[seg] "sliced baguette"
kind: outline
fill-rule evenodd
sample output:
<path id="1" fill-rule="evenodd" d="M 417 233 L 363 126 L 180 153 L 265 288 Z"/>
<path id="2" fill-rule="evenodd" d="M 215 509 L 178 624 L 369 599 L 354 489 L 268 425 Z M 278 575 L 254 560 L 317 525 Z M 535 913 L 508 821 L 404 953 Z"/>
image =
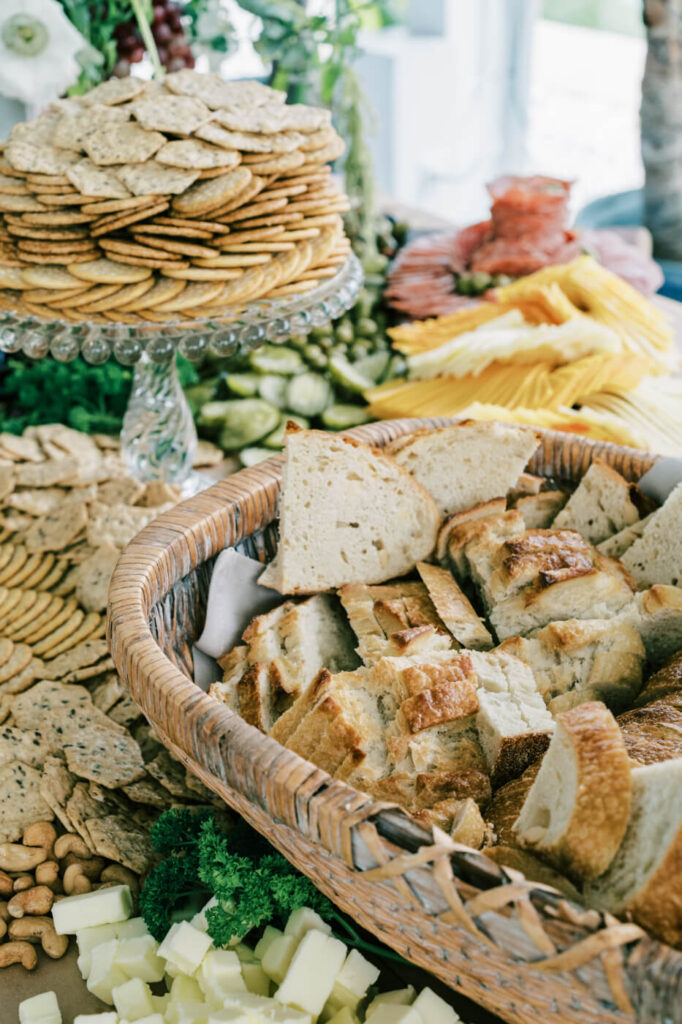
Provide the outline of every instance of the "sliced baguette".
<path id="1" fill-rule="evenodd" d="M 644 707 L 636 708 L 619 716 L 618 721 L 629 757 L 638 764 L 651 764 L 682 757 L 682 709 L 674 703 L 681 703 L 679 693 L 676 697 L 655 701 Z"/>
<path id="2" fill-rule="evenodd" d="M 491 422 L 464 421 L 455 425 L 434 430 L 415 433 L 409 440 L 400 439 L 392 453 L 396 461 L 430 492 L 443 518 L 505 494 L 513 487 L 539 443 L 540 437 L 528 429 Z"/>
<path id="3" fill-rule="evenodd" d="M 624 839 L 607 872 L 586 888 L 585 893 L 589 904 L 618 915 L 628 913 L 640 925 L 671 945 L 679 945 L 682 941 L 682 758 L 661 763 L 634 768 L 631 773 L 632 784 L 631 813 Z"/>
<path id="4" fill-rule="evenodd" d="M 284 466 L 280 513 L 280 539 L 276 559 L 267 566 L 258 581 L 283 593 L 307 593 L 326 591 L 352 582 L 377 583 L 405 574 L 433 551 L 440 522 L 439 510 L 425 489 L 389 457 L 351 439 L 318 431 L 289 430 L 285 439 L 286 461 Z"/>
<path id="5" fill-rule="evenodd" d="M 617 617 L 635 627 L 639 632 L 645 647 L 649 665 L 656 668 L 682 647 L 682 588 L 670 585 L 657 584 L 634 595 L 634 600 L 626 604 Z"/>
<path id="6" fill-rule="evenodd" d="M 488 649 L 493 646 L 493 638 L 467 598 L 448 570 L 423 562 L 419 562 L 417 569 L 427 589 L 434 606 L 444 624 L 458 644 L 470 649 Z"/>
<path id="7" fill-rule="evenodd" d="M 554 724 L 552 717 L 543 705 L 542 709 L 528 708 L 507 693 L 492 693 L 481 689 L 479 693 L 479 711 L 476 717 L 478 736 L 488 765 L 493 788 L 520 774 L 543 754 L 549 743 Z"/>
<path id="8" fill-rule="evenodd" d="M 669 584 L 675 586 L 682 583 L 682 483 L 671 492 L 663 507 L 649 519 L 642 534 L 622 555 L 622 562 L 632 575 L 639 590 L 655 584 Z"/>
<path id="9" fill-rule="evenodd" d="M 642 534 L 657 512 L 653 512 L 596 545 L 598 550 L 607 557 L 620 558 Z"/>
<path id="10" fill-rule="evenodd" d="M 514 828 L 518 843 L 547 860 L 562 873 L 574 878 L 594 879 L 606 871 L 620 846 L 628 823 L 630 806 L 630 765 L 621 732 L 610 711 L 600 702 L 589 702 L 558 716 L 552 739 Z"/>
<path id="11" fill-rule="evenodd" d="M 503 496 L 477 505 L 464 511 L 456 513 L 448 517 L 439 530 L 436 547 L 436 560 L 442 564 L 447 563 L 448 557 L 448 546 L 452 532 L 465 523 L 485 519 L 502 514 L 506 511 L 507 501 Z"/>
<path id="12" fill-rule="evenodd" d="M 532 495 L 522 495 L 510 502 L 509 507 L 517 509 L 523 516 L 525 524 L 528 529 L 549 528 L 553 523 L 557 515 L 565 505 L 568 497 L 564 492 L 557 490 L 548 490 Z"/>
<path id="13" fill-rule="evenodd" d="M 553 526 L 557 529 L 577 530 L 594 545 L 603 541 L 639 520 L 640 514 L 638 506 L 633 499 L 637 492 L 636 485 L 629 483 L 617 472 L 597 459 L 588 469 L 580 483 L 554 521 Z"/>

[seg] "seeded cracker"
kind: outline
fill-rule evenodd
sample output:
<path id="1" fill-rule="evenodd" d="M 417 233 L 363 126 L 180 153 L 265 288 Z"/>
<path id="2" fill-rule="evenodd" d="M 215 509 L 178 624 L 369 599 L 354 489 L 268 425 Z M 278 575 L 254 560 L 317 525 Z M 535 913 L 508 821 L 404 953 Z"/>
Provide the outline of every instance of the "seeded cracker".
<path id="1" fill-rule="evenodd" d="M 147 129 L 178 135 L 190 135 L 213 116 L 208 108 L 200 99 L 167 94 L 154 99 L 139 99 L 131 105 L 132 112 L 139 123 Z"/>
<path id="2" fill-rule="evenodd" d="M 42 517 L 29 529 L 24 538 L 24 542 L 28 550 L 33 552 L 58 551 L 67 546 L 87 524 L 88 518 L 86 504 L 70 504 L 47 514 Z"/>
<path id="3" fill-rule="evenodd" d="M 102 659 L 106 658 L 108 651 L 106 640 L 96 640 L 94 641 L 87 641 L 76 648 L 53 659 L 45 666 L 44 675 L 45 679 L 53 680 L 60 679 L 74 673 L 78 670 L 95 665 Z"/>
<path id="4" fill-rule="evenodd" d="M 35 769 L 18 761 L 14 761 L 0 769 L 0 842 L 13 842 L 19 840 L 28 826 L 39 821 L 51 821 L 54 816 L 50 808 L 40 794 L 40 773 Z"/>
<path id="5" fill-rule="evenodd" d="M 142 80 L 131 77 L 109 79 L 84 95 L 80 100 L 87 106 L 99 104 L 112 105 L 122 103 L 132 99 L 144 90 L 146 84 Z"/>
<path id="6" fill-rule="evenodd" d="M 111 125 L 94 131 L 86 139 L 83 147 L 90 158 L 96 165 L 108 165 L 126 163 L 143 163 L 154 155 L 166 142 L 165 136 L 158 132 L 146 130 L 139 125 L 132 123 Z"/>
<path id="7" fill-rule="evenodd" d="M 147 832 L 140 828 L 132 825 L 130 821 L 120 815 L 110 815 L 105 817 L 86 821 L 86 825 L 93 848 L 96 854 L 113 860 L 138 873 L 145 873 L 153 862 L 153 848 Z"/>
<path id="8" fill-rule="evenodd" d="M 79 717 L 77 732 L 72 731 L 63 746 L 69 770 L 79 777 L 93 781 L 112 789 L 135 781 L 145 776 L 145 768 L 139 746 L 132 738 L 123 732 L 115 732 L 113 728 L 105 728 L 82 723 Z"/>
<path id="9" fill-rule="evenodd" d="M 87 157 L 68 169 L 67 174 L 70 180 L 79 190 L 83 196 L 100 197 L 107 199 L 126 198 L 130 194 L 124 185 L 114 172 L 98 166 Z M 89 213 L 90 209 L 85 209 L 84 213 Z"/>
<path id="10" fill-rule="evenodd" d="M 12 142 L 5 148 L 5 157 L 16 170 L 38 172 L 49 175 L 65 174 L 68 168 L 78 161 L 78 156 L 73 152 L 55 147 L 48 144 L 33 145 L 21 142 Z"/>
<path id="11" fill-rule="evenodd" d="M 91 132 L 115 121 L 123 122 L 129 119 L 130 114 L 128 109 L 117 107 L 111 107 L 99 104 L 93 104 L 88 108 L 66 113 L 60 117 L 55 126 L 52 137 L 52 144 L 56 147 L 80 152 L 87 137 Z"/>
<path id="12" fill-rule="evenodd" d="M 33 767 L 40 767 L 49 751 L 40 731 L 22 730 L 6 725 L 0 728 L 0 768 L 13 761 L 20 761 Z"/>
<path id="13" fill-rule="evenodd" d="M 157 152 L 155 159 L 160 163 L 181 168 L 196 169 L 212 169 L 222 167 L 236 167 L 239 162 L 239 153 L 207 144 L 196 139 L 170 141 Z"/>
<path id="14" fill-rule="evenodd" d="M 181 194 L 199 178 L 199 170 L 185 170 L 169 167 L 152 160 L 142 164 L 125 165 L 116 169 L 116 174 L 119 179 L 134 196 L 169 194 Z"/>

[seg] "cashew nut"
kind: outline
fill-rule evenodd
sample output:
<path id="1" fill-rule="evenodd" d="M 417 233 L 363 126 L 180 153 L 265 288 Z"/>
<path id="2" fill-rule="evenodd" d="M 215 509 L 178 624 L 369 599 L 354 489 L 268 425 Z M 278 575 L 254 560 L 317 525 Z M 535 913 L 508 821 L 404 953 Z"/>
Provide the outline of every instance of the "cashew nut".
<path id="1" fill-rule="evenodd" d="M 51 855 L 53 846 L 57 837 L 57 833 L 55 827 L 49 822 L 43 821 L 34 823 L 28 826 L 24 832 L 22 840 L 23 845 L 30 847 L 41 847 L 46 850 L 48 856 Z"/>
<path id="2" fill-rule="evenodd" d="M 39 864 L 48 858 L 47 850 L 41 848 L 27 847 L 19 844 L 3 843 L 0 846 L 0 870 L 7 872 L 24 872 L 31 871 Z"/>
<path id="3" fill-rule="evenodd" d="M 68 936 L 57 935 L 51 918 L 43 916 L 35 916 L 14 920 L 9 927 L 9 936 L 11 940 L 24 940 L 30 942 L 40 942 L 45 953 L 53 959 L 58 959 L 66 953 L 69 943 Z"/>
<path id="4" fill-rule="evenodd" d="M 54 890 L 60 885 L 59 872 L 59 866 L 56 861 L 46 861 L 36 867 L 35 874 L 35 882 L 40 885 L 47 885 Z"/>
<path id="5" fill-rule="evenodd" d="M 10 916 L 8 910 L 8 903 L 5 901 L 0 901 L 0 920 L 5 921 L 5 922 L 10 920 Z"/>
<path id="6" fill-rule="evenodd" d="M 11 917 L 20 919 L 24 914 L 35 915 L 47 915 L 51 909 L 54 899 L 54 895 L 51 889 L 44 885 L 40 885 L 24 891 L 16 893 L 8 903 L 8 910 Z"/>
<path id="7" fill-rule="evenodd" d="M 54 856 L 59 860 L 64 858 L 71 852 L 81 859 L 89 859 L 93 855 L 81 837 L 73 833 L 66 833 L 58 838 L 54 844 Z"/>
<path id="8" fill-rule="evenodd" d="M 14 892 L 19 892 L 31 888 L 35 885 L 34 877 L 30 874 L 21 874 L 14 878 L 13 887 Z"/>
<path id="9" fill-rule="evenodd" d="M 119 864 L 110 864 L 102 870 L 100 877 L 102 882 L 110 882 L 116 884 L 125 884 L 129 886 L 132 893 L 136 894 L 139 890 L 139 877 L 132 871 Z"/>
<path id="10" fill-rule="evenodd" d="M 21 941 L 7 942 L 0 947 L 0 969 L 20 962 L 24 968 L 28 970 L 33 970 L 37 964 L 37 954 L 35 949 L 30 943 Z"/>
<path id="11" fill-rule="evenodd" d="M 0 895 L 5 896 L 11 895 L 14 890 L 13 887 L 13 880 L 5 871 L 0 871 Z"/>
<path id="12" fill-rule="evenodd" d="M 92 891 L 92 884 L 89 878 L 84 874 L 80 863 L 74 863 L 69 866 L 64 873 L 62 881 L 65 894 L 70 895 L 86 893 Z"/>
<path id="13" fill-rule="evenodd" d="M 4 938 L 7 933 L 7 924 L 4 920 L 0 920 L 0 941 Z"/>

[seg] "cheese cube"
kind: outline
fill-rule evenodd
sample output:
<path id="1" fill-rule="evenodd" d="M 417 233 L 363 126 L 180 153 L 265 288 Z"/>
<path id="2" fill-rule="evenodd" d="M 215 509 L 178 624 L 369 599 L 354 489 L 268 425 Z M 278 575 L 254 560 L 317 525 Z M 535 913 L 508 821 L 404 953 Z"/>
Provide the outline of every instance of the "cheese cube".
<path id="1" fill-rule="evenodd" d="M 53 906 L 52 915 L 55 929 L 58 934 L 74 934 L 82 929 L 127 920 L 131 915 L 133 903 L 130 889 L 126 884 L 93 891 L 64 898 Z"/>
<path id="2" fill-rule="evenodd" d="M 293 936 L 297 941 L 301 940 L 307 931 L 314 929 L 322 932 L 328 936 L 331 932 L 331 928 L 316 912 L 311 909 L 306 907 L 302 907 L 292 912 L 286 924 L 284 931 L 285 935 Z"/>
<path id="3" fill-rule="evenodd" d="M 195 916 L 190 919 L 191 925 L 201 931 L 207 932 L 208 928 L 206 917 L 206 911 L 214 907 L 219 906 L 218 900 L 213 896 Z"/>
<path id="4" fill-rule="evenodd" d="M 155 1011 L 149 986 L 139 978 L 130 978 L 120 985 L 113 988 L 112 996 L 115 1007 L 121 1017 L 130 1022 L 152 1015 Z"/>
<path id="5" fill-rule="evenodd" d="M 369 1004 L 366 1011 L 366 1019 L 381 1006 L 386 1003 L 391 1004 L 404 1005 L 408 1005 L 412 1003 L 416 995 L 416 991 L 412 985 L 409 985 L 403 989 L 380 993 Z"/>
<path id="6" fill-rule="evenodd" d="M 242 963 L 247 963 L 256 964 L 260 962 L 260 958 L 256 956 L 255 951 L 247 945 L 243 943 L 240 943 L 233 947 L 233 948 Z"/>
<path id="7" fill-rule="evenodd" d="M 22 1001 L 19 1005 L 19 1024 L 62 1024 L 62 1017 L 55 992 L 47 991 Z"/>
<path id="8" fill-rule="evenodd" d="M 160 1013 L 163 1017 L 167 1009 L 171 998 L 170 993 L 166 993 L 162 996 L 152 995 L 152 1000 L 154 1007 L 156 1013 Z"/>
<path id="9" fill-rule="evenodd" d="M 170 987 L 170 1001 L 175 1002 L 203 1002 L 203 994 L 198 982 L 195 978 L 184 975 L 178 975 L 173 981 Z"/>
<path id="10" fill-rule="evenodd" d="M 119 1024 L 119 1019 L 118 1014 L 114 1011 L 105 1011 L 105 1012 L 93 1014 L 80 1014 L 75 1017 L 73 1024 Z"/>
<path id="11" fill-rule="evenodd" d="M 267 1018 L 268 1021 L 276 1022 L 276 1024 L 312 1024 L 312 1018 L 310 1014 L 301 1011 L 288 1006 L 278 1006 Z"/>
<path id="12" fill-rule="evenodd" d="M 274 938 L 268 947 L 263 957 L 261 964 L 264 971 L 275 983 L 280 984 L 284 977 L 296 951 L 297 943 L 294 937 L 281 934 Z"/>
<path id="13" fill-rule="evenodd" d="M 358 1019 L 349 1007 L 346 1006 L 328 1020 L 328 1024 L 358 1024 Z"/>
<path id="14" fill-rule="evenodd" d="M 327 1021 L 344 1008 L 348 1008 L 354 1011 L 360 1003 L 361 997 L 357 995 L 335 981 L 332 991 L 323 1009 L 322 1018 L 323 1023 Z"/>
<path id="15" fill-rule="evenodd" d="M 254 1018 L 258 1018 L 259 1014 L 268 1019 L 276 1004 L 270 999 L 255 994 L 247 993 L 227 993 L 224 998 L 223 1003 L 223 1009 L 234 1009 L 249 1010 Z"/>
<path id="16" fill-rule="evenodd" d="M 267 925 L 261 938 L 254 948 L 254 954 L 258 960 L 262 961 L 275 939 L 283 935 L 283 932 L 278 929 Z"/>
<path id="17" fill-rule="evenodd" d="M 271 983 L 269 978 L 259 963 L 243 963 L 241 968 L 242 970 L 242 976 L 248 992 L 265 996 L 269 996 L 271 989 Z"/>
<path id="18" fill-rule="evenodd" d="M 410 1006 L 385 1003 L 378 1007 L 374 1013 L 366 1017 L 367 1024 L 423 1024 L 421 1016 Z"/>
<path id="19" fill-rule="evenodd" d="M 87 989 L 104 1002 L 113 1004 L 112 989 L 128 980 L 126 975 L 115 964 L 115 959 L 118 949 L 118 939 L 112 939 L 95 947 L 91 952 L 91 966 L 86 985 Z"/>
<path id="20" fill-rule="evenodd" d="M 193 1002 L 171 1002 L 168 1007 L 165 1017 L 167 1024 L 205 1024 L 210 1008 L 203 1002 L 191 1001 Z"/>
<path id="21" fill-rule="evenodd" d="M 255 1018 L 251 1010 L 231 1007 L 212 1011 L 207 1019 L 207 1024 L 256 1024 L 256 1022 L 264 1021 L 266 1018 Z"/>
<path id="22" fill-rule="evenodd" d="M 76 939 L 79 955 L 77 963 L 81 974 L 86 979 L 90 971 L 90 954 L 93 948 L 104 942 L 117 938 L 115 926 L 111 924 L 106 924 L 93 927 L 80 929 L 76 932 Z"/>
<path id="23" fill-rule="evenodd" d="M 118 923 L 114 925 L 115 933 L 116 937 L 120 939 L 130 939 L 148 935 L 150 934 L 143 917 L 135 917 Z"/>
<path id="24" fill-rule="evenodd" d="M 157 955 L 158 944 L 151 934 L 145 934 L 134 938 L 120 939 L 118 951 L 116 957 L 116 964 L 129 978 L 136 977 L 145 982 L 151 983 L 161 981 L 164 976 L 164 960 Z"/>
<path id="25" fill-rule="evenodd" d="M 173 925 L 158 949 L 158 956 L 162 957 L 167 960 L 170 965 L 188 974 L 193 974 L 200 964 L 203 958 L 213 944 L 211 938 L 205 933 L 194 927 L 186 921 L 182 921 Z"/>
<path id="26" fill-rule="evenodd" d="M 205 956 L 197 972 L 197 980 L 205 996 L 210 1002 L 222 1006 L 222 994 L 233 992 L 247 992 L 246 986 L 242 975 L 241 964 L 237 955 L 233 950 L 219 949 L 211 949 Z"/>
<path id="27" fill-rule="evenodd" d="M 345 959 L 347 950 L 346 946 L 339 940 L 313 929 L 305 933 L 295 952 L 283 981 L 275 996 L 276 1000 L 283 1004 L 292 1006 L 316 1016 L 320 1014 L 330 994 L 336 977 Z"/>
<path id="28" fill-rule="evenodd" d="M 362 998 L 366 993 L 370 986 L 377 981 L 380 971 L 371 963 L 356 949 L 351 949 L 336 979 L 336 984 Z"/>
<path id="29" fill-rule="evenodd" d="M 140 1018 L 135 1024 L 165 1024 L 163 1015 L 160 1013 L 154 1013 L 144 1018 Z"/>
<path id="30" fill-rule="evenodd" d="M 457 1013 L 440 997 L 426 986 L 412 1005 L 413 1009 L 419 1013 L 424 1024 L 455 1024 L 460 1019 Z"/>

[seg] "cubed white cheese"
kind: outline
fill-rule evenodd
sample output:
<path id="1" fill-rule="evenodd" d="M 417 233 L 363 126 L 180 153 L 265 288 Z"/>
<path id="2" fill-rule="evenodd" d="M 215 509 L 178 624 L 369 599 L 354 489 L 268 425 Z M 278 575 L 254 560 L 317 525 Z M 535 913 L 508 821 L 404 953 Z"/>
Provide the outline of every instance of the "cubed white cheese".
<path id="1" fill-rule="evenodd" d="M 254 1023 L 266 1020 L 262 1017 L 256 1018 L 250 1010 L 232 1007 L 211 1011 L 207 1019 L 207 1024 L 256 1024 Z"/>
<path id="2" fill-rule="evenodd" d="M 460 1018 L 456 1012 L 440 997 L 426 986 L 421 992 L 411 1007 L 418 1012 L 424 1024 L 457 1024 Z"/>
<path id="3" fill-rule="evenodd" d="M 104 1002 L 113 1004 L 112 989 L 128 980 L 126 975 L 115 964 L 115 959 L 118 949 L 118 939 L 112 939 L 107 942 L 99 944 L 91 952 L 91 966 L 86 985 L 88 990 Z"/>
<path id="4" fill-rule="evenodd" d="M 173 981 L 170 987 L 170 1001 L 175 1002 L 202 1002 L 204 997 L 198 982 L 195 978 L 184 975 L 178 975 Z"/>
<path id="5" fill-rule="evenodd" d="M 207 1017 L 210 1012 L 210 1008 L 203 1002 L 171 1002 L 168 1007 L 165 1017 L 167 1024 L 205 1024 Z"/>
<path id="6" fill-rule="evenodd" d="M 275 1005 L 273 1000 L 255 994 L 247 993 L 227 993 L 224 998 L 223 1003 L 223 1008 L 249 1010 L 257 1020 L 259 1014 L 265 1017 L 269 1017 L 270 1012 L 274 1009 Z"/>
<path id="7" fill-rule="evenodd" d="M 322 1017 L 322 1021 L 326 1022 L 343 1008 L 348 1008 L 354 1011 L 360 1003 L 361 997 L 346 988 L 335 981 L 332 990 L 323 1009 Z"/>
<path id="8" fill-rule="evenodd" d="M 151 934 L 147 934 L 131 938 L 119 939 L 119 946 L 116 958 L 116 965 L 130 978 L 136 977 L 145 982 L 152 983 L 161 981 L 164 977 L 165 961 L 158 954 L 158 944 Z"/>
<path id="9" fill-rule="evenodd" d="M 254 948 L 254 954 L 261 962 L 275 939 L 283 935 L 282 931 L 271 926 L 266 926 L 261 938 Z"/>
<path id="10" fill-rule="evenodd" d="M 155 1011 L 149 986 L 139 978 L 131 978 L 112 989 L 112 998 L 117 1011 L 121 1017 L 130 1022 L 134 1022 L 141 1018 L 152 1015 Z"/>
<path id="11" fill-rule="evenodd" d="M 341 941 L 316 930 L 312 930 L 305 933 L 295 952 L 284 979 L 275 996 L 276 1000 L 285 1005 L 289 1005 L 315 1016 L 320 1014 L 330 994 L 336 977 L 346 957 L 347 948 Z"/>
<path id="12" fill-rule="evenodd" d="M 119 1024 L 119 1019 L 118 1014 L 114 1011 L 105 1011 L 105 1012 L 93 1014 L 80 1014 L 75 1017 L 73 1024 Z"/>
<path id="13" fill-rule="evenodd" d="M 348 1006 L 345 1006 L 332 1017 L 328 1020 L 327 1024 L 358 1024 L 358 1019 L 353 1012 Z"/>
<path id="14" fill-rule="evenodd" d="M 135 917 L 118 923 L 114 925 L 115 933 L 116 937 L 120 939 L 132 939 L 150 934 L 143 917 Z"/>
<path id="15" fill-rule="evenodd" d="M 111 924 L 106 924 L 93 927 L 79 929 L 76 933 L 76 940 L 79 954 L 78 965 L 81 975 L 86 979 L 90 971 L 90 956 L 91 950 L 101 943 L 117 938 L 115 925 Z"/>
<path id="16" fill-rule="evenodd" d="M 218 900 L 213 896 L 204 906 L 201 910 L 190 919 L 192 926 L 203 932 L 207 932 L 208 927 L 206 917 L 206 911 L 219 905 Z"/>
<path id="17" fill-rule="evenodd" d="M 374 1013 L 366 1017 L 367 1024 L 423 1024 L 421 1016 L 410 1006 L 384 1003 L 378 1007 Z"/>
<path id="18" fill-rule="evenodd" d="M 264 996 L 269 996 L 271 991 L 271 983 L 270 979 L 259 963 L 246 963 L 242 962 L 242 974 L 247 990 L 251 993 L 258 994 Z"/>
<path id="19" fill-rule="evenodd" d="M 19 1005 L 19 1024 L 62 1024 L 62 1017 L 55 992 L 50 990 L 22 1001 Z"/>
<path id="20" fill-rule="evenodd" d="M 111 924 L 126 920 L 131 916 L 133 904 L 130 890 L 127 885 L 119 885 L 65 898 L 53 905 L 52 912 L 55 930 L 59 934 L 74 934 L 83 929 L 100 925 Z"/>
<path id="21" fill-rule="evenodd" d="M 163 995 L 152 995 L 152 999 L 155 1011 L 156 1012 L 164 1015 L 168 1007 L 170 1000 L 170 993 L 166 993 Z"/>
<path id="22" fill-rule="evenodd" d="M 314 929 L 328 935 L 331 933 L 331 927 L 314 911 L 307 907 L 302 907 L 292 912 L 285 926 L 284 934 L 292 936 L 299 942 L 307 931 Z"/>
<path id="23" fill-rule="evenodd" d="M 394 990 L 378 994 L 369 1004 L 366 1011 L 366 1019 L 382 1005 L 385 1004 L 409 1005 L 413 1002 L 416 995 L 416 991 L 412 985 L 408 985 L 405 989 Z"/>
<path id="24" fill-rule="evenodd" d="M 233 992 L 246 992 L 247 990 L 242 974 L 241 963 L 235 951 L 224 949 L 211 949 L 205 955 L 197 972 L 197 980 L 207 1000 L 213 1004 L 221 1006 L 223 994 Z"/>
<path id="25" fill-rule="evenodd" d="M 377 981 L 380 971 L 357 950 L 351 949 L 336 979 L 336 983 L 361 998 L 365 995 L 370 986 Z"/>
<path id="26" fill-rule="evenodd" d="M 240 943 L 233 947 L 233 948 L 242 963 L 247 963 L 256 964 L 260 962 L 260 958 L 256 956 L 254 949 L 243 943 Z"/>
<path id="27" fill-rule="evenodd" d="M 297 947 L 297 943 L 294 937 L 281 934 L 272 939 L 268 946 L 261 962 L 261 966 L 267 975 L 277 984 L 281 983 L 292 960 Z"/>
<path id="28" fill-rule="evenodd" d="M 163 1015 L 160 1013 L 154 1013 L 146 1017 L 138 1019 L 137 1024 L 165 1024 Z"/>
<path id="29" fill-rule="evenodd" d="M 269 1021 L 276 1022 L 276 1024 L 312 1024 L 313 1017 L 310 1014 L 288 1006 L 277 1006 L 266 1019 Z"/>
<path id="30" fill-rule="evenodd" d="M 158 949 L 158 956 L 162 957 L 167 960 L 169 964 L 188 974 L 192 974 L 196 971 L 204 957 L 213 944 L 211 938 L 205 933 L 194 927 L 189 922 L 183 921 L 173 925 Z"/>

